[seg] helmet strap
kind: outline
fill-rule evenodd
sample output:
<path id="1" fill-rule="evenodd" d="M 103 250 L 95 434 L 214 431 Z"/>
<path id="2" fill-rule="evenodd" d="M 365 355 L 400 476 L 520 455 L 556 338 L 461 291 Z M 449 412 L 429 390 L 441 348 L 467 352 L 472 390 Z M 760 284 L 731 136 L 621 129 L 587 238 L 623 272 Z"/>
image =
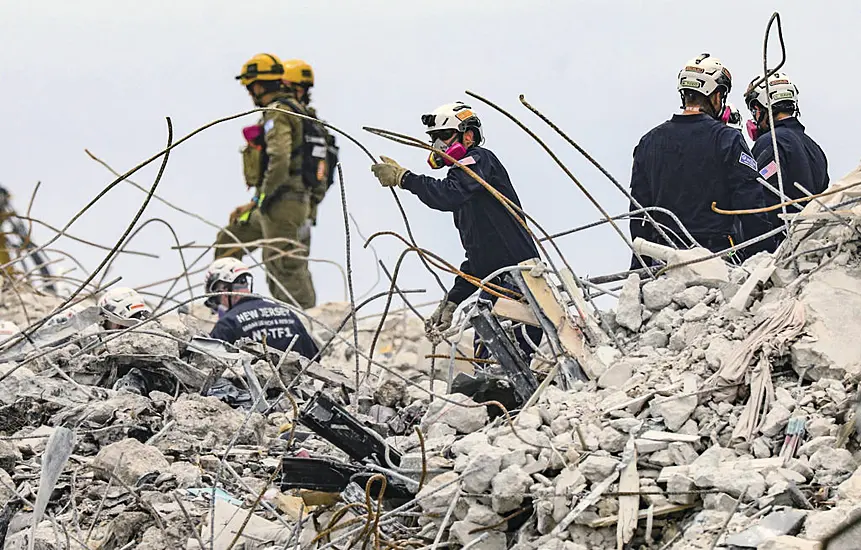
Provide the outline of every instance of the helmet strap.
<path id="1" fill-rule="evenodd" d="M 726 105 L 726 98 L 722 92 L 720 96 L 721 100 L 721 104 L 719 108 L 715 109 L 710 95 L 706 97 L 706 108 L 702 111 L 706 114 L 719 121 L 720 121 L 724 110 Z"/>
<path id="2" fill-rule="evenodd" d="M 235 288 L 234 283 L 229 283 L 228 287 L 230 294 L 227 294 L 228 308 L 228 309 L 232 309 L 235 304 L 234 303 L 234 294 L 231 293 L 233 293 Z"/>

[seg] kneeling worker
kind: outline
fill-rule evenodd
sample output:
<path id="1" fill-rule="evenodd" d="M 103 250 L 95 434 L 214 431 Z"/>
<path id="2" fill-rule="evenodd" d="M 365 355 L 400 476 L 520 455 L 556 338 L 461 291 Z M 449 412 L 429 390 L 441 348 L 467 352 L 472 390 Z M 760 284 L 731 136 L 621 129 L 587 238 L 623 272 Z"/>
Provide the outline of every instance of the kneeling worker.
<path id="1" fill-rule="evenodd" d="M 381 157 L 384 162 L 372 165 L 372 171 L 384 187 L 401 187 L 416 195 L 421 201 L 432 209 L 453 213 L 454 223 L 458 229 L 466 257 L 459 270 L 481 280 L 502 267 L 516 265 L 525 260 L 538 257 L 536 246 L 527 231 L 491 193 L 462 169 L 433 152 L 428 161 L 433 169 L 451 166 L 444 179 L 437 179 L 408 171 L 389 158 Z M 479 118 L 469 106 L 460 101 L 444 105 L 420 117 L 432 144 L 469 168 L 497 191 L 520 207 L 520 201 L 504 166 L 493 152 L 481 146 L 484 137 Z M 443 332 L 451 326 L 453 314 L 457 306 L 474 292 L 475 286 L 464 278 L 457 277 L 454 284 L 426 324 L 427 333 L 435 331 Z M 528 327 L 527 332 L 534 343 L 540 342 L 542 331 L 535 327 Z M 508 288 L 517 288 L 507 277 L 499 277 L 492 282 Z M 533 350 L 521 341 L 521 347 L 529 356 Z M 482 298 L 491 298 L 487 293 L 482 292 Z"/>
<path id="2" fill-rule="evenodd" d="M 208 308 L 219 315 L 219 319 L 209 336 L 232 344 L 243 337 L 261 342 L 265 341 L 266 345 L 282 351 L 286 350 L 295 336 L 299 337 L 292 349 L 310 360 L 317 354 L 318 348 L 295 313 L 287 308 L 265 299 L 250 295 L 252 291 L 253 279 L 248 267 L 237 259 L 228 257 L 219 259 L 212 263 L 206 273 L 204 286 L 206 293 L 226 293 L 209 297 L 205 303 Z"/>

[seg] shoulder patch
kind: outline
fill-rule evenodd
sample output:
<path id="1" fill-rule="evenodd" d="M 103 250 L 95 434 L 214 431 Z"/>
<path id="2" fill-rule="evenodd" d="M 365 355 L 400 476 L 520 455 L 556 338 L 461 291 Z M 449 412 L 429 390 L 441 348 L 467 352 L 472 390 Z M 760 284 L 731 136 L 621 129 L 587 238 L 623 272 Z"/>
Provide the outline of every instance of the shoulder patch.
<path id="1" fill-rule="evenodd" d="M 747 166 L 756 171 L 758 171 L 757 161 L 750 155 L 742 151 L 739 158 L 739 163 Z"/>
<path id="2" fill-rule="evenodd" d="M 460 164 L 465 165 L 471 165 L 476 163 L 476 159 L 472 156 L 468 156 L 459 160 Z"/>
<path id="3" fill-rule="evenodd" d="M 264 133 L 267 133 L 274 128 L 274 119 L 269 119 L 263 124 Z"/>

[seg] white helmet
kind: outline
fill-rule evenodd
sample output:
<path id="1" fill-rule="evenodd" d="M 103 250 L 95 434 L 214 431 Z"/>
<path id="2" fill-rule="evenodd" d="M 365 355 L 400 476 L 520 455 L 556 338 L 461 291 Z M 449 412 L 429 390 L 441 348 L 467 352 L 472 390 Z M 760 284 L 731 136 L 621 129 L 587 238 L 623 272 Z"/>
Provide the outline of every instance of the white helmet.
<path id="1" fill-rule="evenodd" d="M 679 72 L 677 80 L 677 91 L 691 90 L 709 96 L 720 88 L 724 88 L 724 97 L 728 96 L 732 86 L 732 78 L 730 73 L 723 65 L 718 58 L 714 57 L 706 52 L 687 62 L 684 68 Z"/>
<path id="2" fill-rule="evenodd" d="M 82 305 L 76 304 L 52 316 L 44 323 L 43 328 L 62 325 L 66 325 L 84 309 Z"/>
<path id="3" fill-rule="evenodd" d="M 465 132 L 468 128 L 480 129 L 481 125 L 480 120 L 470 106 L 459 101 L 440 106 L 431 113 L 422 115 L 421 120 L 426 127 L 426 132 L 429 134 L 443 130 L 454 130 L 458 132 Z"/>
<path id="4" fill-rule="evenodd" d="M 253 277 L 247 265 L 240 261 L 232 257 L 224 257 L 216 260 L 210 265 L 205 274 L 204 289 L 205 293 L 212 293 L 216 284 L 220 282 L 232 285 L 240 279 L 245 278 L 250 286 L 253 281 Z M 216 296 L 212 296 L 207 299 L 205 303 L 210 309 L 214 309 L 218 300 Z"/>
<path id="5" fill-rule="evenodd" d="M 20 328 L 14 323 L 10 321 L 0 321 L 0 338 L 4 339 L 21 333 Z"/>
<path id="6" fill-rule="evenodd" d="M 768 91 L 771 97 L 772 105 L 784 102 L 790 102 L 796 110 L 797 109 L 799 92 L 797 88 L 785 73 L 776 72 L 768 77 Z M 766 85 L 760 74 L 751 81 L 745 94 L 745 102 L 750 109 L 754 100 L 764 107 L 768 107 L 768 96 L 766 93 Z M 752 86 L 759 81 L 761 82 L 755 87 Z"/>
<path id="7" fill-rule="evenodd" d="M 125 327 L 130 327 L 152 315 L 152 311 L 134 289 L 123 287 L 107 290 L 98 301 L 98 306 L 103 317 L 107 320 Z"/>

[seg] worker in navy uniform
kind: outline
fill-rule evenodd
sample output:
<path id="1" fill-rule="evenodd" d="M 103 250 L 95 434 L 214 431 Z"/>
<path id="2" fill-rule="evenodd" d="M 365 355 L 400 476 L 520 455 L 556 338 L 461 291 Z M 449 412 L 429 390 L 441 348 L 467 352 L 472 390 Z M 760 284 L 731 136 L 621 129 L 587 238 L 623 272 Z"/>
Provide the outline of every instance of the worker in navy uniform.
<path id="1" fill-rule="evenodd" d="M 284 351 L 289 347 L 294 337 L 298 337 L 292 349 L 305 357 L 310 359 L 316 356 L 318 348 L 295 313 L 289 309 L 269 300 L 250 295 L 252 291 L 253 279 L 248 267 L 240 261 L 231 257 L 225 257 L 217 260 L 210 265 L 205 276 L 205 292 L 210 293 L 225 293 L 209 297 L 204 303 L 220 317 L 209 336 L 232 344 L 243 337 L 264 343 L 269 347 Z"/>
<path id="2" fill-rule="evenodd" d="M 427 161 L 433 169 L 449 167 L 445 178 L 439 179 L 409 171 L 390 158 L 381 157 L 383 162 L 371 166 L 373 172 L 384 187 L 399 187 L 411 192 L 430 208 L 452 213 L 466 257 L 460 268 L 461 272 L 481 280 L 500 268 L 516 265 L 525 260 L 539 257 L 535 244 L 527 231 L 493 195 L 465 171 L 437 153 L 432 153 Z M 442 105 L 431 113 L 422 116 L 422 121 L 433 145 L 473 171 L 493 188 L 519 207 L 520 201 L 505 168 L 495 154 L 482 146 L 484 135 L 480 120 L 471 107 L 461 102 Z M 425 324 L 429 336 L 436 332 L 443 332 L 451 326 L 453 314 L 458 305 L 473 293 L 477 287 L 459 275 L 450 290 Z M 517 287 L 509 276 L 501 276 L 491 282 L 513 290 Z M 543 331 L 529 326 L 527 332 L 533 343 L 539 343 Z M 519 333 L 520 347 L 530 356 L 532 350 Z M 495 301 L 491 295 L 483 291 L 479 297 Z"/>
<path id="3" fill-rule="evenodd" d="M 754 120 L 747 121 L 747 130 L 754 143 L 752 150 L 762 177 L 775 188 L 779 189 L 778 164 L 775 160 L 773 142 L 769 124 L 768 107 L 768 95 L 770 94 L 783 190 L 783 194 L 790 199 L 802 198 L 807 195 L 793 184 L 797 182 L 811 193 L 816 194 L 825 191 L 829 183 L 827 158 L 820 146 L 806 133 L 804 125 L 799 121 L 798 89 L 785 73 L 776 72 L 768 77 L 768 92 L 761 76 L 752 80 L 745 95 L 745 100 Z M 766 205 L 771 206 L 781 202 L 778 195 L 766 190 L 765 197 Z M 771 222 L 776 228 L 785 224 L 778 216 L 782 210 L 776 210 L 769 213 Z M 775 245 L 786 236 L 781 233 L 776 236 Z"/>
<path id="4" fill-rule="evenodd" d="M 650 131 L 639 142 L 634 151 L 630 193 L 643 206 L 663 207 L 676 215 L 700 246 L 716 252 L 765 233 L 772 228 L 765 214 L 745 214 L 738 217 L 718 214 L 710 209 L 713 202 L 721 208 L 733 210 L 759 208 L 765 205 L 762 185 L 755 180 L 759 175 L 756 161 L 740 132 L 725 123 L 726 100 L 732 86 L 731 74 L 717 58 L 705 53 L 688 62 L 678 75 L 677 88 L 681 95 L 683 111 Z M 691 245 L 683 239 L 681 230 L 671 217 L 661 212 L 652 212 L 652 217 L 666 228 L 664 232 L 674 242 L 666 243 L 652 225 L 633 218 L 630 225 L 632 239 L 639 237 L 656 243 L 687 247 Z M 746 255 L 770 248 L 771 238 L 745 249 Z M 632 268 L 640 267 L 639 261 L 633 257 Z"/>

